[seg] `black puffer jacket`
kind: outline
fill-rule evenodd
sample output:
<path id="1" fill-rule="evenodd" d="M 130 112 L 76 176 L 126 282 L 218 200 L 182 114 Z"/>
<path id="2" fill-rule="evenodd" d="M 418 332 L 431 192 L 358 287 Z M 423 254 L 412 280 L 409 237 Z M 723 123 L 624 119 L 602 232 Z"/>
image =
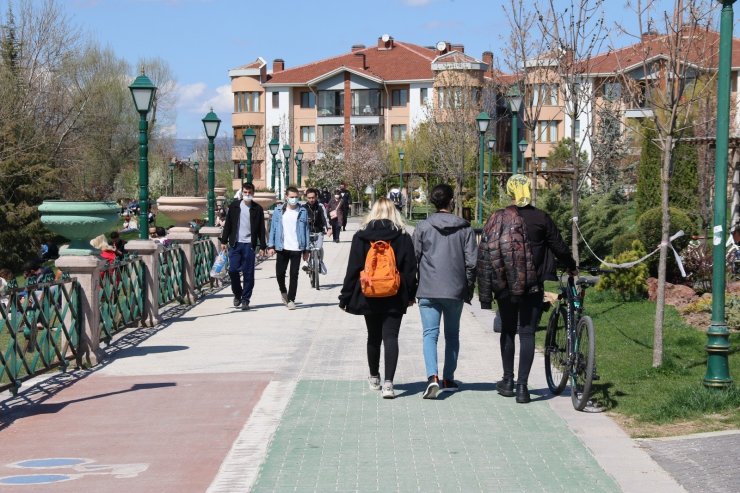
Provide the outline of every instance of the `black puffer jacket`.
<path id="1" fill-rule="evenodd" d="M 411 237 L 406 233 L 393 228 L 391 222 L 387 220 L 370 221 L 365 229 L 360 230 L 354 235 L 349 256 L 347 270 L 342 289 L 339 298 L 339 306 L 351 314 L 363 315 L 377 313 L 384 313 L 405 314 L 409 301 L 415 299 L 417 287 L 417 267 L 414 249 Z M 370 248 L 370 241 L 387 240 L 393 249 L 395 255 L 397 268 L 400 274 L 401 282 L 400 289 L 395 296 L 384 298 L 366 298 L 362 293 L 360 285 L 360 272 L 364 269 L 366 256 Z"/>

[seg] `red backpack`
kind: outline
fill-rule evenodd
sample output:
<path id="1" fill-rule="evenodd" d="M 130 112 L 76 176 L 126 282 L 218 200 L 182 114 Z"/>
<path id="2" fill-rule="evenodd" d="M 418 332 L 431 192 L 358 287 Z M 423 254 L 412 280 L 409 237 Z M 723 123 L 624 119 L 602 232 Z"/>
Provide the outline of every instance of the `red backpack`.
<path id="1" fill-rule="evenodd" d="M 396 260 L 394 251 L 390 244 L 385 241 L 375 241 L 370 243 L 370 249 L 366 256 L 365 265 L 364 269 L 360 274 L 360 279 L 361 289 L 364 296 L 370 298 L 390 297 L 396 295 L 400 287 L 400 275 L 396 266 Z"/>

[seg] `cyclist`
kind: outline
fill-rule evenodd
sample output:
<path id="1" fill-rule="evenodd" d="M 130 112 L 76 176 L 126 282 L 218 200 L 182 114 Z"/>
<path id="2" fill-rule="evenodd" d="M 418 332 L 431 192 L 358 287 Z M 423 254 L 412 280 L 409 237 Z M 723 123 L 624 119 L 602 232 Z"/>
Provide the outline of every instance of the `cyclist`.
<path id="1" fill-rule="evenodd" d="M 577 275 L 577 265 L 555 224 L 547 213 L 530 205 L 531 201 L 530 181 L 525 175 L 517 174 L 508 179 L 506 190 L 513 200 L 513 205 L 495 212 L 485 225 L 479 247 L 477 268 L 479 284 L 479 297 L 482 309 L 491 309 L 493 296 L 497 301 L 502 323 L 500 345 L 504 374 L 502 380 L 497 383 L 497 390 L 502 396 L 511 397 L 516 396 L 516 403 L 529 403 L 530 399 L 527 384 L 534 356 L 534 335 L 542 304 L 545 280 L 550 278 L 555 267 L 554 257 L 565 263 L 571 275 Z M 519 334 L 520 350 L 518 376 L 514 393 L 514 360 L 517 325 Z"/>
<path id="2" fill-rule="evenodd" d="M 309 233 L 317 235 L 316 244 L 319 249 L 319 257 L 321 261 L 321 273 L 325 275 L 326 271 L 323 261 L 323 244 L 324 234 L 331 234 L 331 229 L 325 207 L 319 200 L 319 191 L 315 188 L 309 188 L 306 192 L 306 197 L 307 201 L 304 205 L 308 213 L 308 217 Z M 304 265 L 303 270 L 308 271 L 308 266 Z"/>

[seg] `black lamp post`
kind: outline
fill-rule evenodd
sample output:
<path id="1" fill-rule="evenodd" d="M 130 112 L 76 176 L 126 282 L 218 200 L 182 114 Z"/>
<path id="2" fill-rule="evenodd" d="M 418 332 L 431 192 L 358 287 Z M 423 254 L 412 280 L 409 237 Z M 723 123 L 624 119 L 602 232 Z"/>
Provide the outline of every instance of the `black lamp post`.
<path id="1" fill-rule="evenodd" d="M 139 238 L 145 240 L 149 238 L 148 231 L 148 222 L 147 218 L 149 201 L 148 190 L 148 141 L 147 134 L 148 128 L 147 115 L 151 108 L 154 100 L 157 88 L 145 74 L 144 76 L 143 66 L 141 73 L 133 82 L 129 87 L 134 101 L 135 107 L 140 116 L 139 127 L 139 202 L 140 206 L 139 221 Z"/>
<path id="2" fill-rule="evenodd" d="M 478 199 L 477 218 L 480 223 L 483 219 L 483 204 L 484 156 L 485 152 L 484 143 L 485 134 L 491 119 L 486 112 L 482 112 L 476 117 L 479 133 L 479 176 Z"/>
<path id="3" fill-rule="evenodd" d="M 198 196 L 199 190 L 199 163 L 198 161 L 194 161 L 193 166 L 194 170 L 195 188 L 195 196 Z"/>
<path id="4" fill-rule="evenodd" d="M 285 144 L 282 149 L 283 154 L 284 158 L 285 174 L 285 184 L 286 192 L 290 182 L 290 166 L 289 164 L 292 150 L 290 145 Z"/>
<path id="5" fill-rule="evenodd" d="M 496 139 L 491 137 L 488 141 L 488 154 L 489 154 L 488 158 L 489 162 L 488 171 L 488 182 L 487 195 L 489 200 L 493 199 L 492 198 L 492 188 L 493 156 L 493 152 L 495 147 Z"/>
<path id="6" fill-rule="evenodd" d="M 252 165 L 252 148 L 254 144 L 256 137 L 255 131 L 251 128 L 247 128 L 243 133 L 243 137 L 245 145 L 247 152 L 247 182 L 251 184 L 253 180 Z"/>
<path id="7" fill-rule="evenodd" d="M 214 227 L 215 223 L 215 194 L 214 189 L 215 185 L 214 140 L 217 135 L 221 121 L 212 110 L 202 119 L 208 141 L 208 187 L 207 202 L 208 216 L 208 226 Z M 196 177 L 198 163 L 196 161 Z M 196 180 L 196 196 L 197 194 L 197 178 Z"/>
<path id="8" fill-rule="evenodd" d="M 174 171 L 176 163 L 176 159 L 174 156 L 168 165 L 170 174 L 170 192 L 173 197 L 174 195 Z"/>
<path id="9" fill-rule="evenodd" d="M 303 152 L 301 148 L 300 147 L 296 153 L 295 158 L 297 169 L 297 184 L 299 188 L 301 187 L 302 175 L 302 161 L 304 152 Z"/>

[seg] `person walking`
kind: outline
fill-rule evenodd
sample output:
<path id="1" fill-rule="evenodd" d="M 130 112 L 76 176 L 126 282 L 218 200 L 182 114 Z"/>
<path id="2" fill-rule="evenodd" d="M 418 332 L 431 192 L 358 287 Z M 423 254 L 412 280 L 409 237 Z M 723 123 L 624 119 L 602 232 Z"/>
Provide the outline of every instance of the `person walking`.
<path id="1" fill-rule="evenodd" d="M 266 251 L 264 214 L 264 210 L 253 198 L 255 189 L 253 184 L 246 182 L 228 208 L 222 232 L 220 239 L 222 250 L 226 251 L 228 245 L 229 267 L 229 274 L 232 292 L 234 296 L 233 303 L 235 307 L 239 307 L 243 310 L 249 310 L 251 297 L 254 288 L 255 254 L 258 243 L 261 251 Z M 242 282 L 238 279 L 241 272 Z"/>
<path id="2" fill-rule="evenodd" d="M 453 214 L 454 203 L 452 186 L 441 184 L 432 189 L 430 200 L 437 210 L 426 220 L 419 222 L 413 234 L 413 242 L 419 274 L 417 296 L 423 332 L 423 352 L 428 386 L 422 396 L 425 399 L 435 399 L 440 391 L 457 391 L 459 387 L 454 378 L 460 346 L 459 329 L 463 303 L 471 301 L 474 289 L 477 254 L 477 244 L 475 234 L 469 222 Z M 444 320 L 445 354 L 442 383 L 438 377 L 437 346 L 442 316 Z"/>
<path id="3" fill-rule="evenodd" d="M 346 187 L 346 183 L 341 183 L 339 192 L 343 205 L 343 213 L 341 225 L 343 230 L 346 231 L 347 218 L 350 214 L 351 199 L 351 195 L 349 191 Z"/>
<path id="4" fill-rule="evenodd" d="M 516 395 L 516 403 L 529 403 L 530 399 L 527 383 L 534 356 L 534 335 L 541 312 L 545 279 L 554 279 L 555 264 L 553 255 L 566 265 L 570 275 L 577 275 L 577 265 L 555 224 L 547 213 L 530 205 L 531 199 L 530 181 L 526 176 L 518 174 L 511 177 L 507 182 L 506 190 L 513 200 L 513 205 L 497 211 L 489 218 L 484 228 L 478 251 L 477 267 L 480 303 L 483 309 L 491 309 L 493 297 L 497 302 L 502 324 L 500 347 L 504 376 L 497 384 L 497 390 L 502 396 L 511 397 Z M 515 335 L 519 331 L 520 354 L 517 378 L 514 382 Z"/>
<path id="5" fill-rule="evenodd" d="M 372 390 L 381 390 L 379 368 L 381 342 L 384 348 L 385 380 L 382 386 L 382 397 L 388 399 L 395 398 L 393 384 L 398 358 L 398 337 L 402 319 L 406 309 L 414 304 L 417 287 L 417 267 L 412 240 L 405 230 L 404 220 L 389 200 L 380 197 L 375 203 L 352 240 L 345 279 L 339 297 L 339 307 L 349 313 L 364 316 L 368 333 L 366 349 L 369 369 L 368 383 Z M 372 288 L 372 276 L 368 277 L 368 252 L 376 254 L 377 265 L 381 265 L 379 258 L 381 251 L 386 261 L 392 254 L 395 258 L 395 265 L 386 267 L 394 267 L 396 293 L 380 297 L 364 294 Z M 384 249 L 389 245 L 391 250 Z"/>
<path id="6" fill-rule="evenodd" d="M 327 208 L 330 220 L 330 224 L 333 234 L 333 239 L 335 243 L 339 243 L 340 232 L 342 228 L 342 224 L 344 223 L 344 204 L 342 200 L 340 190 L 335 190 L 333 197 L 329 202 Z"/>
<path id="7" fill-rule="evenodd" d="M 321 191 L 320 194 L 319 199 L 321 203 L 325 206 L 327 206 L 331 199 L 331 194 L 327 188 L 328 187 L 324 186 Z"/>
<path id="8" fill-rule="evenodd" d="M 277 250 L 276 269 L 276 277 L 282 299 L 289 310 L 294 310 L 300 264 L 301 258 L 307 261 L 309 254 L 309 241 L 308 212 L 306 208 L 299 205 L 298 200 L 299 193 L 297 187 L 291 186 L 286 189 L 286 203 L 274 210 L 268 241 L 268 255 L 273 256 Z M 288 265 L 290 266 L 289 275 L 289 286 L 286 290 L 285 278 Z"/>

